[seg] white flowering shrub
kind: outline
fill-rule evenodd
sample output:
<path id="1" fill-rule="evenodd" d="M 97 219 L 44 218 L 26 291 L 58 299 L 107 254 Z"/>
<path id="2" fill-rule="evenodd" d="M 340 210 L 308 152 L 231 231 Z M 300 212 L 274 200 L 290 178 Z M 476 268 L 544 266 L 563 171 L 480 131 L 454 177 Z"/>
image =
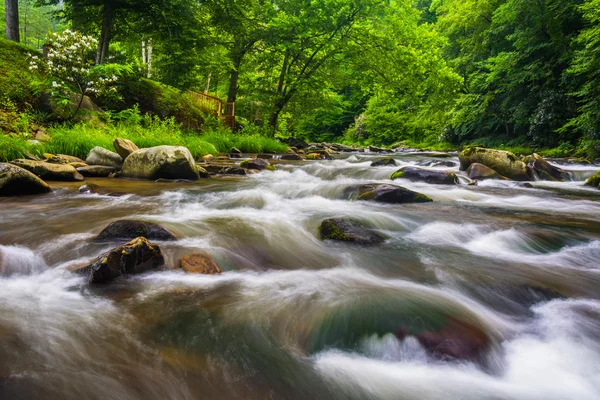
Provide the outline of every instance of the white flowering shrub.
<path id="1" fill-rule="evenodd" d="M 43 85 L 49 94 L 56 100 L 58 104 L 66 108 L 72 108 L 73 100 L 77 102 L 72 117 L 76 115 L 80 108 L 85 96 L 116 95 L 117 90 L 115 85 L 118 79 L 116 75 L 109 73 L 111 69 L 104 66 L 96 66 L 94 60 L 98 41 L 93 37 L 69 30 L 63 32 L 50 35 L 47 42 L 48 49 L 47 60 L 40 59 L 37 55 L 30 55 L 30 70 L 37 70 L 43 73 L 46 77 Z"/>

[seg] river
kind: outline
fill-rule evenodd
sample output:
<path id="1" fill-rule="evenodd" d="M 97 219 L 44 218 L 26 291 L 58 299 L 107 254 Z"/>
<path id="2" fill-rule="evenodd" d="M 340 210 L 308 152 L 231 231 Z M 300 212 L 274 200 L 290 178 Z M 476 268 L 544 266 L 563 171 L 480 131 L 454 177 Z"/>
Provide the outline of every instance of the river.
<path id="1" fill-rule="evenodd" d="M 563 165 L 577 180 L 561 183 L 533 182 L 533 188 L 511 181 L 490 180 L 474 185 L 444 186 L 398 180 L 393 182 L 432 197 L 433 203 L 393 205 L 339 199 L 345 187 L 359 183 L 385 182 L 398 167 L 369 167 L 377 154 L 347 154 L 330 161 L 281 162 L 276 171 L 241 177 L 218 177 L 193 183 L 160 183 L 113 179 L 90 179 L 106 190 L 105 194 L 78 194 L 76 183 L 56 183 L 50 195 L 0 199 L 0 399 L 445 399 L 600 400 L 600 191 L 582 186 L 584 179 L 599 170 L 600 166 Z M 225 272 L 217 276 L 187 274 L 171 269 L 120 278 L 108 285 L 92 286 L 70 269 L 88 262 L 116 245 L 90 240 L 114 219 L 132 218 L 159 223 L 183 238 L 174 242 L 158 242 L 170 267 L 184 254 L 204 250 L 214 257 Z M 485 349 L 474 358 L 439 357 L 412 334 L 449 321 L 463 321 L 485 334 Z M 368 248 L 319 240 L 319 222 L 332 217 L 352 217 L 389 237 L 383 245 Z M 458 158 L 437 158 L 417 153 L 392 155 L 399 164 L 458 170 Z M 443 161 L 454 166 L 436 166 Z"/>

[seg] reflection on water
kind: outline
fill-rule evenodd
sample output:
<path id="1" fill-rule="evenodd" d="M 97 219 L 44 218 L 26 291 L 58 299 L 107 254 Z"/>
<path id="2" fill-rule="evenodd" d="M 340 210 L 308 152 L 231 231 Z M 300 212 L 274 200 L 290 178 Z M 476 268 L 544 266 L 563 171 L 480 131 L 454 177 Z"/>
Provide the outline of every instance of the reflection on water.
<path id="1" fill-rule="evenodd" d="M 103 187 L 99 194 L 77 194 L 77 183 L 62 183 L 48 196 L 0 199 L 0 398 L 15 399 L 238 399 L 599 399 L 600 389 L 600 195 L 581 183 L 599 167 L 570 165 L 562 167 L 573 173 L 574 181 L 560 183 L 534 182 L 532 188 L 508 181 L 485 181 L 476 187 L 430 185 L 399 180 L 395 183 L 431 196 L 434 203 L 395 205 L 345 201 L 341 196 L 346 185 L 387 181 L 391 173 L 405 164 L 458 171 L 457 158 L 441 160 L 418 154 L 396 155 L 397 167 L 369 167 L 375 156 L 354 154 L 331 161 L 280 163 L 278 171 L 242 177 L 215 178 L 195 183 L 160 183 L 125 180 L 89 180 Z M 91 287 L 68 269 L 84 264 L 117 244 L 91 241 L 111 220 L 135 218 L 159 223 L 183 238 L 175 242 L 158 242 L 171 269 L 182 255 L 200 250 L 209 252 L 226 272 L 219 276 L 188 275 L 168 270 L 118 280 L 106 286 Z M 381 247 L 365 248 L 325 242 L 318 239 L 318 227 L 323 218 L 353 217 L 390 237 Z"/>

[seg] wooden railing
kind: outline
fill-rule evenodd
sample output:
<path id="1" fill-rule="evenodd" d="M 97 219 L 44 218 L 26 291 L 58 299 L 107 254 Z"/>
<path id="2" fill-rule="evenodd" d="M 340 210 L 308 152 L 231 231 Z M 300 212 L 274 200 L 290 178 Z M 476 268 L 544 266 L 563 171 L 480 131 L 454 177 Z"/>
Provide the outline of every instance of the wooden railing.
<path id="1" fill-rule="evenodd" d="M 235 130 L 235 103 L 231 102 L 222 102 L 219 98 L 203 93 L 191 91 L 189 92 L 194 96 L 202 110 L 218 118 L 222 123 L 233 131 Z"/>

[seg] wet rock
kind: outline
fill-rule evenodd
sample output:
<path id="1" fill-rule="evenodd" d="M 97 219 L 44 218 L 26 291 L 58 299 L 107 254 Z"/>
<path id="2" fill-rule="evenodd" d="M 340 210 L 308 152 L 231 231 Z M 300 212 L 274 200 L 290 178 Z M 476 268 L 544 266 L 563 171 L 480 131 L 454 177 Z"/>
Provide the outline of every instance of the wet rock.
<path id="1" fill-rule="evenodd" d="M 337 151 L 344 152 L 354 152 L 359 150 L 353 147 L 341 144 L 334 144 L 330 147 L 333 149 Z"/>
<path id="2" fill-rule="evenodd" d="M 11 163 L 29 171 L 44 180 L 55 181 L 79 181 L 83 180 L 83 176 L 80 175 L 75 168 L 67 164 L 55 164 L 42 161 L 36 161 L 24 159 L 18 159 L 11 162 Z"/>
<path id="3" fill-rule="evenodd" d="M 393 180 L 402 178 L 412 181 L 418 181 L 433 184 L 455 185 L 459 183 L 458 178 L 454 172 L 448 171 L 430 170 L 416 167 L 406 166 L 395 172 L 389 178 Z"/>
<path id="4" fill-rule="evenodd" d="M 95 260 L 89 265 L 78 270 L 76 272 L 85 274 L 89 274 L 89 282 L 94 284 L 105 283 L 109 282 L 123 275 L 133 274 L 137 274 L 160 267 L 164 265 L 164 258 L 158 245 L 150 243 L 145 237 L 137 237 L 126 244 L 115 248 Z"/>
<path id="5" fill-rule="evenodd" d="M 215 156 L 211 154 L 208 154 L 202 157 L 202 161 L 207 162 L 212 160 L 216 158 Z"/>
<path id="6" fill-rule="evenodd" d="M 69 165 L 77 169 L 77 168 L 86 167 L 89 165 L 84 162 L 74 162 L 67 165 Z"/>
<path id="7" fill-rule="evenodd" d="M 49 155 L 52 157 L 47 158 L 46 162 L 57 164 L 63 164 L 82 163 L 86 163 L 81 159 L 77 157 L 66 155 L 61 154 L 57 154 L 55 155 Z"/>
<path id="8" fill-rule="evenodd" d="M 380 147 L 372 146 L 368 146 L 369 151 L 371 152 L 382 153 L 390 151 L 388 150 Z"/>
<path id="9" fill-rule="evenodd" d="M 384 166 L 395 166 L 397 165 L 396 161 L 393 158 L 387 157 L 381 160 L 375 161 L 371 163 L 371 167 Z"/>
<path id="10" fill-rule="evenodd" d="M 10 196 L 29 195 L 47 193 L 51 191 L 49 185 L 32 173 L 24 169 L 14 165 L 5 163 L 0 163 L 0 196 Z"/>
<path id="11" fill-rule="evenodd" d="M 179 262 L 179 268 L 183 270 L 187 273 L 206 274 L 210 275 L 217 274 L 221 274 L 222 271 L 211 256 L 204 252 L 199 252 L 197 253 L 189 254 L 182 257 Z"/>
<path id="12" fill-rule="evenodd" d="M 329 154 L 325 153 L 317 153 L 313 152 L 308 154 L 307 153 L 306 159 L 311 160 L 331 160 L 332 158 Z"/>
<path id="13" fill-rule="evenodd" d="M 198 180 L 201 175 L 208 176 L 208 172 L 196 166 L 195 162 L 190 152 L 186 147 L 178 146 L 159 146 L 140 150 L 129 155 L 123 164 L 122 171 L 124 177 L 155 180 L 160 178 L 169 179 L 179 179 Z"/>
<path id="14" fill-rule="evenodd" d="M 600 189 L 600 171 L 594 175 L 585 181 L 585 186 L 595 187 L 599 189 Z"/>
<path id="15" fill-rule="evenodd" d="M 524 182 L 519 184 L 520 187 L 529 188 L 534 188 L 534 187 L 531 183 L 527 182 Z"/>
<path id="16" fill-rule="evenodd" d="M 270 166 L 269 162 L 263 159 L 255 159 L 251 160 L 247 160 L 243 161 L 240 163 L 240 167 L 248 169 L 263 170 Z"/>
<path id="17" fill-rule="evenodd" d="M 509 179 L 499 174 L 494 170 L 482 164 L 478 163 L 473 163 L 467 168 L 466 172 L 469 178 L 475 180 L 496 179 L 500 179 L 507 180 Z"/>
<path id="18" fill-rule="evenodd" d="M 501 175 L 513 180 L 522 181 L 532 180 L 531 174 L 526 164 L 518 159 L 514 154 L 506 151 L 496 150 L 478 147 L 469 147 L 459 154 L 460 164 L 460 169 L 464 171 L 473 163 L 480 163 L 496 171 Z"/>
<path id="19" fill-rule="evenodd" d="M 205 170 L 212 174 L 235 175 L 247 175 L 247 170 L 243 168 L 219 165 L 206 165 Z"/>
<path id="20" fill-rule="evenodd" d="M 406 203 L 422 203 L 434 201 L 431 198 L 425 195 L 396 185 L 384 184 L 366 184 L 347 187 L 343 193 L 343 197 L 350 200 L 373 201 L 385 203 L 399 204 Z"/>
<path id="21" fill-rule="evenodd" d="M 299 149 L 304 149 L 308 147 L 309 146 L 307 142 L 301 139 L 290 137 L 291 138 L 282 139 L 281 141 L 289 146 L 295 147 Z"/>
<path id="22" fill-rule="evenodd" d="M 139 150 L 138 146 L 131 141 L 126 139 L 118 138 L 113 141 L 113 145 L 118 155 L 124 160 L 132 153 Z"/>
<path id="23" fill-rule="evenodd" d="M 522 161 L 535 171 L 539 178 L 543 180 L 560 181 L 564 181 L 570 178 L 569 174 L 559 168 L 554 166 L 549 163 L 542 157 L 535 153 L 534 152 L 531 156 L 524 157 Z"/>
<path id="24" fill-rule="evenodd" d="M 238 149 L 236 147 L 232 147 L 231 151 L 229 152 L 232 154 L 242 154 L 242 152 Z"/>
<path id="25" fill-rule="evenodd" d="M 282 160 L 299 161 L 304 159 L 303 157 L 297 154 L 284 154 L 279 158 Z"/>
<path id="26" fill-rule="evenodd" d="M 325 219 L 319 227 L 320 235 L 323 240 L 329 240 L 349 242 L 364 245 L 374 245 L 383 243 L 385 241 L 385 237 L 377 232 L 366 228 L 358 221 L 342 218 Z"/>
<path id="27" fill-rule="evenodd" d="M 256 158 L 261 159 L 273 159 L 273 154 L 258 154 L 256 157 Z"/>
<path id="28" fill-rule="evenodd" d="M 448 158 L 453 157 L 453 155 L 448 153 L 442 152 L 423 152 L 422 154 L 423 156 L 439 158 Z"/>
<path id="29" fill-rule="evenodd" d="M 210 176 L 210 175 L 206 169 L 199 165 L 195 164 L 195 167 L 198 174 L 200 178 L 209 178 Z"/>
<path id="30" fill-rule="evenodd" d="M 113 167 L 95 165 L 93 166 L 89 166 L 77 168 L 77 170 L 82 176 L 87 177 L 108 177 L 113 173 L 117 171 L 117 169 Z"/>
<path id="31" fill-rule="evenodd" d="M 100 165 L 114 167 L 120 169 L 123 163 L 122 157 L 118 154 L 98 146 L 95 146 L 89 153 L 85 161 L 89 165 Z"/>
<path id="32" fill-rule="evenodd" d="M 100 186 L 96 184 L 92 183 L 87 183 L 78 188 L 78 192 L 82 194 L 86 194 L 97 193 L 100 188 Z"/>
<path id="33" fill-rule="evenodd" d="M 101 233 L 96 238 L 96 240 L 115 240 L 124 239 L 129 240 L 134 238 L 141 237 L 152 240 L 170 241 L 178 239 L 175 235 L 163 227 L 155 223 L 143 221 L 129 220 L 119 220 L 113 222 L 103 229 Z"/>

